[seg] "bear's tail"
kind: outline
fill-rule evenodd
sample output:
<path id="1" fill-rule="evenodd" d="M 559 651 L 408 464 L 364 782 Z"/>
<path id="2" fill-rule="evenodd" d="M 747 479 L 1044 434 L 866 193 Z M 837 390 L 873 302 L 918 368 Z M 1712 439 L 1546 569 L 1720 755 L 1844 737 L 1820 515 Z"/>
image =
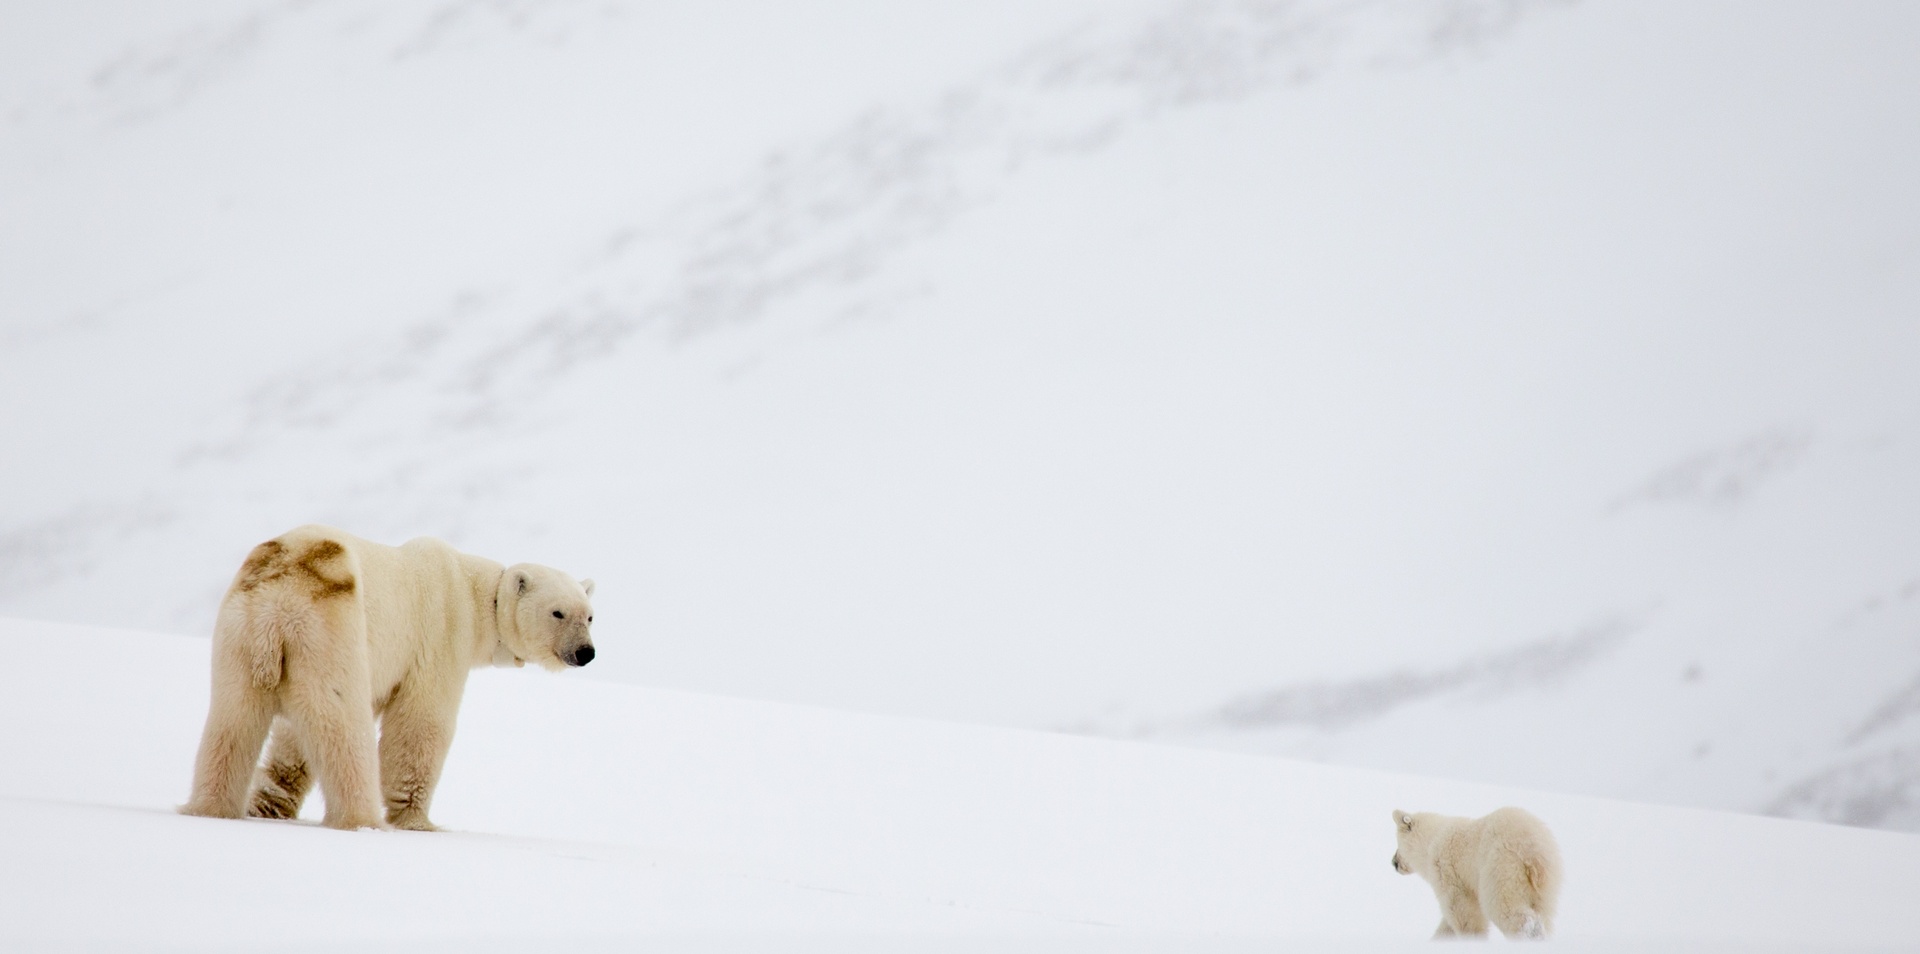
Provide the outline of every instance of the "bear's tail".
<path id="1" fill-rule="evenodd" d="M 243 663 L 253 685 L 260 690 L 274 690 L 284 678 L 288 647 L 312 643 L 328 625 L 323 613 L 333 599 L 354 597 L 357 584 L 344 548 L 332 540 L 293 540 L 291 535 L 256 546 L 242 567 L 222 607 L 218 627 L 230 652 Z"/>
<path id="2" fill-rule="evenodd" d="M 270 591 L 231 595 L 222 605 L 216 627 L 216 649 L 236 674 L 243 671 L 254 690 L 270 691 L 278 687 L 285 675 L 287 646 L 291 642 L 299 642 L 318 621 L 312 619 L 312 608 L 301 606 L 281 593 Z"/>

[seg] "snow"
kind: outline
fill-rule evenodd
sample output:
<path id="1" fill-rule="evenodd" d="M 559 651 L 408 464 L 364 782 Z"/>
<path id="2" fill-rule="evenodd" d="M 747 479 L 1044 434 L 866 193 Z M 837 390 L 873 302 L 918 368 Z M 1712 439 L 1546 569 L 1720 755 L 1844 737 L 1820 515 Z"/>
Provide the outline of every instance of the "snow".
<path id="1" fill-rule="evenodd" d="M 1638 806 L 1641 802 L 1920 832 L 1920 321 L 1920 9 L 1905 3 L 1414 2 L 699 3 L 207 0 L 193 4 L 14 2 L 0 57 L 0 617 L 130 628 L 105 664 L 173 675 L 114 689 L 136 715 L 30 692 L 8 725 L 61 724 L 64 737 L 0 736 L 35 771 L 6 780 L 13 835 L 48 873 L 16 901 L 48 939 L 80 913 L 112 850 L 152 844 L 155 858 L 242 849 L 167 878 L 249 878 L 250 837 L 311 839 L 318 866 L 343 842 L 518 884 L 528 906 L 436 899 L 493 932 L 517 911 L 556 909 L 576 844 L 627 894 L 663 898 L 648 930 L 710 932 L 720 911 L 767 911 L 764 931 L 1085 931 L 1062 917 L 1181 932 L 1406 937 L 1432 917 L 1416 885 L 1350 881 L 1285 902 L 1272 857 L 1350 855 L 1392 806 L 1478 812 L 1510 797 L 1575 824 L 1599 912 L 1635 879 L 1609 856 L 1668 837 L 1833 895 L 1800 904 L 1779 884 L 1716 881 L 1714 858 L 1641 889 L 1707 905 L 1633 926 L 1575 919 L 1581 937 L 1897 941 L 1884 911 L 1841 897 L 1867 881 L 1908 890 L 1889 836 Z M 634 765 L 678 765 L 689 787 L 540 744 L 463 768 L 543 713 L 463 734 L 453 771 L 516 780 L 489 805 L 450 778 L 445 840 L 216 825 L 156 815 L 179 791 L 199 705 L 191 656 L 236 565 L 253 543 L 312 520 L 392 543 L 427 533 L 496 559 L 542 561 L 597 580 L 599 658 L 578 679 L 477 684 L 469 729 L 518 698 L 589 707 L 641 734 Z M 1242 783 L 1277 807 L 1294 797 L 1359 814 L 1324 843 L 1221 800 Z M 539 797 L 527 759 L 639 812 Z M 1055 761 L 1065 808 L 1022 801 Z M 115 897 L 167 908 L 138 866 Z M 7 623 L 67 643 L 106 631 Z M 53 649 L 18 680 L 74 668 Z M 689 733 L 685 750 L 642 732 L 660 723 Z M 1117 802 L 1122 782 L 1161 802 Z"/>
<path id="2" fill-rule="evenodd" d="M 1568 862 L 1559 936 L 1575 950 L 1818 949 L 1907 946 L 1920 930 L 1918 836 L 1504 788 L 1260 757 L 716 697 L 513 669 L 476 671 L 434 813 L 444 833 L 334 832 L 312 822 L 226 821 L 178 816 L 205 707 L 207 640 L 64 624 L 0 621 L 0 719 L 26 729 L 0 734 L 0 845 L 0 947 L 58 949 L 506 950 L 562 942 L 583 950 L 1265 950 L 1288 938 L 1334 949 L 1397 949 L 1429 935 L 1438 915 L 1424 884 L 1391 871 L 1393 807 L 1476 813 L 1521 803 L 1550 821 Z"/>

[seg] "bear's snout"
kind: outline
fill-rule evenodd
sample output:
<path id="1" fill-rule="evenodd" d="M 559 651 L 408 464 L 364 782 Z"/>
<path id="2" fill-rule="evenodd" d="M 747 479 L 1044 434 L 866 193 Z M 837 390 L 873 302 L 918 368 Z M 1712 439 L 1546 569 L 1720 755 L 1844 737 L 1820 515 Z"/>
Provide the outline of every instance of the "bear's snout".
<path id="1" fill-rule="evenodd" d="M 575 649 L 565 660 L 569 666 L 582 667 L 591 662 L 595 656 L 595 651 L 592 645 L 586 644 Z"/>
<path id="2" fill-rule="evenodd" d="M 1399 854 L 1397 852 L 1392 858 L 1391 862 L 1394 870 L 1397 873 L 1405 874 L 1410 873 L 1403 865 Z"/>

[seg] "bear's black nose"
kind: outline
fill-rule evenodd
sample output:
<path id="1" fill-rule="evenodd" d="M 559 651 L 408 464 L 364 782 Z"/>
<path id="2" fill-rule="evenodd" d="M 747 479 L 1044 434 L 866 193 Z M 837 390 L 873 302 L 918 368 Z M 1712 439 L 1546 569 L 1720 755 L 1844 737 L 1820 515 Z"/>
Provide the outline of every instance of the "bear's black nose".
<path id="1" fill-rule="evenodd" d="M 583 645 L 574 651 L 569 661 L 570 665 L 578 667 L 587 665 L 595 656 L 595 649 L 590 645 Z"/>
<path id="2" fill-rule="evenodd" d="M 1392 867 L 1395 872 L 1399 873 L 1401 869 L 1401 865 L 1399 856 L 1396 853 L 1391 860 Z"/>

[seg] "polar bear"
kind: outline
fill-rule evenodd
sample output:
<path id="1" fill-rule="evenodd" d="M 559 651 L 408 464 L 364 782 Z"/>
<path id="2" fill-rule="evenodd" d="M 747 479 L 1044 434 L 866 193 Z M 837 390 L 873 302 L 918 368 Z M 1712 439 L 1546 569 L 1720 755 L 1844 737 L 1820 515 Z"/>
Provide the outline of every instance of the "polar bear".
<path id="1" fill-rule="evenodd" d="M 1443 917 L 1433 937 L 1484 936 L 1490 921 L 1509 938 L 1545 939 L 1551 932 L 1562 876 L 1559 850 L 1551 833 L 1541 820 L 1520 808 L 1504 807 L 1478 819 L 1393 811 L 1399 847 L 1391 862 L 1399 874 L 1419 874 L 1433 886 Z"/>
<path id="2" fill-rule="evenodd" d="M 486 665 L 523 666 L 528 660 L 550 669 L 585 665 L 593 659 L 591 581 L 577 581 L 556 569 L 532 564 L 506 565 L 461 553 L 443 541 L 421 537 L 398 547 L 380 545 L 325 526 L 303 526 L 253 548 L 222 600 L 213 634 L 211 702 L 184 814 L 215 817 L 293 818 L 316 778 L 325 799 L 325 825 L 343 830 L 383 825 L 399 829 L 434 830 L 427 813 L 454 731 L 457 712 L 470 669 Z M 272 744 L 263 763 L 259 755 L 271 729 Z"/>

